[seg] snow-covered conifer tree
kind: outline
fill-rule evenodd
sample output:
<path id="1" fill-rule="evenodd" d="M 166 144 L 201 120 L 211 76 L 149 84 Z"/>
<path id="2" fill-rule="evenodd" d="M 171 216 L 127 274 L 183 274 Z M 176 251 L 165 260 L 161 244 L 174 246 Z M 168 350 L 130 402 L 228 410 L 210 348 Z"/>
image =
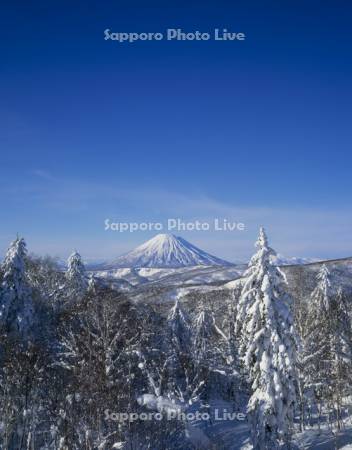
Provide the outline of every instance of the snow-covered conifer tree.
<path id="1" fill-rule="evenodd" d="M 323 264 L 317 276 L 317 281 L 318 281 L 317 285 L 312 294 L 311 299 L 311 304 L 314 309 L 322 312 L 324 311 L 328 313 L 330 310 L 333 292 L 330 278 L 331 276 L 330 272 L 325 264 Z"/>
<path id="2" fill-rule="evenodd" d="M 192 334 L 190 320 L 185 312 L 181 307 L 178 299 L 176 299 L 175 304 L 171 310 L 167 319 L 170 341 L 170 348 L 169 385 L 169 391 L 183 402 L 192 398 L 194 393 L 196 380 L 195 381 L 196 374 L 192 352 Z"/>
<path id="3" fill-rule="evenodd" d="M 33 323 L 34 318 L 33 309 L 32 293 L 27 281 L 25 270 L 25 266 L 27 254 L 26 245 L 23 238 L 18 238 L 12 242 L 6 254 L 2 269 L 4 274 L 0 292 L 0 327 L 7 332 L 19 332 L 24 335 L 28 334 Z"/>
<path id="4" fill-rule="evenodd" d="M 202 308 L 196 318 L 195 322 L 193 343 L 194 357 L 198 364 L 203 364 L 211 359 L 211 355 L 208 354 L 212 351 L 210 344 L 209 346 L 214 330 L 215 321 L 214 317 L 209 310 Z"/>
<path id="5" fill-rule="evenodd" d="M 311 295 L 308 313 L 308 321 L 307 331 L 304 337 L 304 342 L 302 360 L 302 369 L 305 389 L 307 392 L 312 391 L 320 412 L 324 404 L 336 413 L 337 423 L 340 427 L 341 419 L 342 397 L 347 394 L 347 388 L 351 380 L 352 365 L 351 330 L 348 312 L 349 308 L 344 294 L 340 288 L 337 293 L 333 282 L 333 278 L 326 265 L 322 265 L 317 277 L 317 284 Z"/>
<path id="6" fill-rule="evenodd" d="M 88 283 L 85 272 L 85 267 L 80 254 L 76 251 L 69 256 L 68 261 L 68 267 L 66 273 L 66 279 L 67 279 L 69 295 L 79 296 L 79 297 L 84 295 L 88 288 Z"/>
<path id="7" fill-rule="evenodd" d="M 291 299 L 284 290 L 285 278 L 280 269 L 271 264 L 270 256 L 275 252 L 269 247 L 265 232 L 262 227 L 257 242 L 258 251 L 251 260 L 241 297 L 242 319 L 245 323 L 243 330 L 245 336 L 243 352 L 245 366 L 248 372 L 252 389 L 252 393 L 248 406 L 249 419 L 251 424 L 252 439 L 254 449 L 263 450 L 278 448 L 281 444 L 289 444 L 292 428 L 295 401 L 296 397 L 295 376 L 296 343 L 293 327 L 293 319 L 291 309 Z"/>
<path id="8" fill-rule="evenodd" d="M 326 265 L 322 265 L 317 276 L 317 284 L 310 297 L 308 312 L 307 328 L 305 336 L 303 336 L 303 353 L 301 359 L 301 364 L 304 371 L 304 379 L 305 389 L 313 390 L 316 399 L 320 401 L 328 395 L 327 373 L 331 373 L 332 367 L 332 362 L 334 358 L 331 352 L 332 348 L 331 345 L 333 338 L 332 309 L 333 293 L 333 289 L 331 281 L 331 275 Z"/>
<path id="9" fill-rule="evenodd" d="M 348 313 L 349 309 L 349 305 L 346 297 L 341 287 L 334 299 L 332 306 L 332 318 L 333 330 L 331 344 L 331 354 L 333 355 L 332 374 L 332 403 L 336 413 L 337 425 L 340 430 L 342 418 L 341 415 L 343 404 L 343 398 L 351 394 L 352 368 L 352 339 L 351 326 Z"/>
<path id="10" fill-rule="evenodd" d="M 265 275 L 271 266 L 271 259 L 276 253 L 269 247 L 266 235 L 263 228 L 261 228 L 258 239 L 255 245 L 259 250 L 252 256 L 247 269 L 243 276 L 244 280 L 241 292 L 237 306 L 236 326 L 235 333 L 239 340 L 239 352 L 241 357 L 243 358 L 247 350 L 248 344 L 253 341 L 254 334 L 254 330 L 246 327 L 245 325 L 248 320 L 248 313 L 251 307 L 261 298 L 262 294 L 261 289 Z"/>
<path id="11" fill-rule="evenodd" d="M 168 321 L 169 329 L 171 333 L 171 339 L 173 344 L 176 349 L 185 352 L 190 348 L 191 342 L 191 332 L 190 321 L 188 317 L 181 307 L 178 298 L 177 298 L 173 307 L 170 312 L 168 317 Z"/>
<path id="12" fill-rule="evenodd" d="M 98 283 L 96 277 L 95 279 L 94 275 L 91 275 L 88 280 L 87 287 L 88 292 L 93 294 L 97 291 L 98 287 Z"/>

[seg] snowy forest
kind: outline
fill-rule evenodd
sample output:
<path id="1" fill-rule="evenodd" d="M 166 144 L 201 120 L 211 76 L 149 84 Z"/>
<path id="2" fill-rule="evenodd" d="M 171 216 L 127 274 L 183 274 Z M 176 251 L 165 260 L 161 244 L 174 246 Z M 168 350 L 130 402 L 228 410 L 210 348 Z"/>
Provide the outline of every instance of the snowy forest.
<path id="1" fill-rule="evenodd" d="M 157 284 L 150 290 L 148 301 L 131 299 L 127 290 L 120 289 L 86 268 L 79 253 L 73 252 L 64 268 L 53 259 L 29 255 L 24 239 L 18 238 L 11 244 L 1 266 L 0 283 L 0 449 L 5 450 L 69 450 L 148 449 L 152 450 L 193 449 L 245 449 L 266 450 L 311 448 L 328 449 L 343 448 L 352 443 L 351 399 L 352 327 L 351 293 L 326 264 L 321 264 L 312 281 L 310 292 L 290 289 L 285 271 L 272 263 L 275 252 L 269 245 L 265 231 L 261 228 L 254 254 L 242 274 L 229 290 L 192 291 L 184 298 L 177 297 L 170 301 L 152 303 L 150 299 L 157 288 Z"/>

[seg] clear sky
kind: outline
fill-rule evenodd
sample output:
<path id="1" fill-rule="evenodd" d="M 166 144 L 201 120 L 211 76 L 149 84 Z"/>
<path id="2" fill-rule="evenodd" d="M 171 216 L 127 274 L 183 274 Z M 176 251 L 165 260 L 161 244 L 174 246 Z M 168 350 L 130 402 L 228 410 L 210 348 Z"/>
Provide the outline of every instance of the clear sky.
<path id="1" fill-rule="evenodd" d="M 242 232 L 176 232 L 205 250 L 231 260 L 244 260 L 251 254 L 258 227 L 264 225 L 275 249 L 286 256 L 339 257 L 352 255 L 351 227 L 352 223 L 351 198 L 352 6 L 342 1 L 162 1 L 15 1 L 1 5 L 0 26 L 0 195 L 0 255 L 17 232 L 27 239 L 30 250 L 65 257 L 75 247 L 87 258 L 111 258 L 154 236 L 155 232 L 121 233 L 104 231 L 104 220 L 127 221 L 164 221 L 168 218 L 179 217 L 185 220 L 211 220 L 216 217 L 245 222 L 246 230 Z M 211 33 L 217 28 L 246 33 L 245 42 L 182 42 L 172 41 L 121 43 L 103 40 L 105 28 L 120 32 L 164 32 L 168 28 L 180 28 L 189 32 L 198 30 Z"/>

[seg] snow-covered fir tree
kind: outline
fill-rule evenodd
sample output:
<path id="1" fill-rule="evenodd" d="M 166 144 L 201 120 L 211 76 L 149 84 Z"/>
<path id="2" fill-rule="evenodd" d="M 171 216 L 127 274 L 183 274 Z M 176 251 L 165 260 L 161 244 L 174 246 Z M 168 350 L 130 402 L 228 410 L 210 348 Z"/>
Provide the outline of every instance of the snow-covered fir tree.
<path id="1" fill-rule="evenodd" d="M 195 394 L 199 387 L 192 352 L 192 336 L 191 323 L 189 317 L 182 308 L 178 299 L 176 299 L 175 303 L 169 314 L 167 321 L 167 325 L 169 332 L 170 351 L 171 353 L 169 369 L 169 390 L 172 394 L 182 401 L 189 401 Z"/>
<path id="2" fill-rule="evenodd" d="M 87 287 L 88 292 L 94 294 L 97 290 L 99 286 L 98 282 L 94 275 L 90 275 L 88 280 Z"/>
<path id="3" fill-rule="evenodd" d="M 26 259 L 26 273 L 28 281 L 34 292 L 34 296 L 42 298 L 47 306 L 53 309 L 57 307 L 61 300 L 63 293 L 63 289 L 65 282 L 65 274 L 61 271 L 57 260 L 48 256 L 43 257 L 31 255 Z"/>
<path id="4" fill-rule="evenodd" d="M 304 372 L 304 378 L 305 390 L 312 391 L 316 399 L 320 401 L 328 395 L 327 373 L 331 373 L 334 356 L 331 354 L 332 348 L 333 332 L 332 313 L 333 289 L 331 281 L 331 275 L 326 265 L 322 265 L 317 276 L 317 284 L 310 297 L 309 302 L 306 332 L 303 337 L 302 350 L 301 365 Z"/>
<path id="5" fill-rule="evenodd" d="M 248 344 L 253 341 L 254 335 L 254 330 L 247 327 L 245 325 L 248 319 L 248 312 L 253 305 L 261 298 L 262 294 L 261 288 L 263 283 L 264 278 L 271 264 L 271 259 L 276 253 L 269 247 L 266 235 L 263 228 L 261 228 L 259 236 L 255 245 L 258 249 L 249 262 L 248 268 L 243 275 L 244 281 L 242 287 L 240 296 L 237 305 L 237 313 L 235 327 L 235 333 L 239 341 L 239 352 L 241 357 L 244 358 L 248 347 Z"/>
<path id="6" fill-rule="evenodd" d="M 178 299 L 177 298 L 173 307 L 170 312 L 167 320 L 171 336 L 171 338 L 174 348 L 178 351 L 187 352 L 190 347 L 191 343 L 191 329 L 190 320 L 188 316 L 182 308 Z"/>
<path id="7" fill-rule="evenodd" d="M 341 289 L 336 290 L 332 275 L 326 265 L 322 265 L 317 277 L 317 284 L 311 295 L 308 312 L 307 328 L 303 341 L 302 361 L 301 369 L 305 394 L 311 407 L 317 406 L 321 413 L 323 406 L 329 408 L 335 415 L 338 427 L 341 427 L 341 413 L 343 397 L 349 394 L 349 386 L 351 379 L 352 365 L 351 328 L 349 316 L 349 307 L 346 296 Z"/>
<path id="8" fill-rule="evenodd" d="M 342 365 L 341 369 L 344 371 L 347 378 L 352 376 L 352 336 L 351 323 L 349 317 L 350 306 L 348 298 L 342 288 L 339 288 L 336 296 L 335 296 L 332 308 L 332 313 L 336 339 L 333 342 L 334 347 L 335 361 L 340 360 Z"/>
<path id="9" fill-rule="evenodd" d="M 336 413 L 337 428 L 341 429 L 342 418 L 343 399 L 351 394 L 352 368 L 352 339 L 351 326 L 348 312 L 350 307 L 345 294 L 340 287 L 332 305 L 332 314 L 333 336 L 331 343 L 331 353 L 333 356 L 331 383 L 332 397 L 332 404 Z"/>
<path id="10" fill-rule="evenodd" d="M 212 351 L 214 349 L 209 346 L 210 342 L 214 333 L 215 321 L 213 314 L 207 309 L 202 307 L 195 321 L 193 343 L 193 353 L 197 364 L 202 365 L 211 361 L 213 356 Z"/>
<path id="11" fill-rule="evenodd" d="M 76 251 L 69 256 L 68 261 L 68 265 L 66 273 L 67 284 L 68 292 L 70 296 L 77 296 L 79 297 L 84 295 L 88 288 L 88 282 L 85 271 L 85 267 L 80 254 Z"/>
<path id="12" fill-rule="evenodd" d="M 257 243 L 258 251 L 251 260 L 240 301 L 242 309 L 241 319 L 245 321 L 243 332 L 245 336 L 243 343 L 243 358 L 249 377 L 252 390 L 252 394 L 248 404 L 248 411 L 252 437 L 253 448 L 259 450 L 269 450 L 277 448 L 281 445 L 289 445 L 293 424 L 294 407 L 296 399 L 295 374 L 296 344 L 293 327 L 293 319 L 291 309 L 291 299 L 285 291 L 285 278 L 279 269 L 271 264 L 270 256 L 276 254 L 269 246 L 265 231 L 261 228 Z"/>
<path id="13" fill-rule="evenodd" d="M 28 335 L 34 322 L 34 314 L 32 292 L 27 280 L 26 273 L 26 261 L 27 255 L 26 244 L 23 238 L 18 238 L 12 242 L 6 254 L 2 269 L 3 271 L 3 279 L 0 291 L 0 327 L 6 332 L 18 332 L 23 335 Z"/>
<path id="14" fill-rule="evenodd" d="M 317 285 L 312 294 L 312 299 L 311 304 L 322 312 L 325 311 L 326 313 L 330 312 L 331 303 L 333 294 L 333 290 L 330 278 L 331 276 L 330 272 L 325 264 L 323 264 L 317 276 Z"/>

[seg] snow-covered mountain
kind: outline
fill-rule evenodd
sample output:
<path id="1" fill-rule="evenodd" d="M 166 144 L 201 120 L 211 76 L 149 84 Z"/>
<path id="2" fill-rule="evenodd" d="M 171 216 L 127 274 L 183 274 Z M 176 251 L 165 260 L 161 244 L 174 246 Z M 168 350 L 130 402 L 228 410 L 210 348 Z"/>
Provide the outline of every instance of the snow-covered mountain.
<path id="1" fill-rule="evenodd" d="M 102 270 L 110 270 L 116 268 L 140 268 L 144 267 L 155 268 L 173 268 L 197 266 L 231 266 L 232 264 L 226 261 L 216 257 L 196 247 L 184 239 L 170 234 L 158 234 L 158 235 L 139 246 L 130 252 L 117 258 L 116 260 L 99 266 L 97 269 Z"/>
<path id="2" fill-rule="evenodd" d="M 319 261 L 319 259 L 315 258 L 294 257 L 285 257 L 281 254 L 277 254 L 273 261 L 274 264 L 279 266 L 292 265 L 301 265 L 313 263 Z"/>

